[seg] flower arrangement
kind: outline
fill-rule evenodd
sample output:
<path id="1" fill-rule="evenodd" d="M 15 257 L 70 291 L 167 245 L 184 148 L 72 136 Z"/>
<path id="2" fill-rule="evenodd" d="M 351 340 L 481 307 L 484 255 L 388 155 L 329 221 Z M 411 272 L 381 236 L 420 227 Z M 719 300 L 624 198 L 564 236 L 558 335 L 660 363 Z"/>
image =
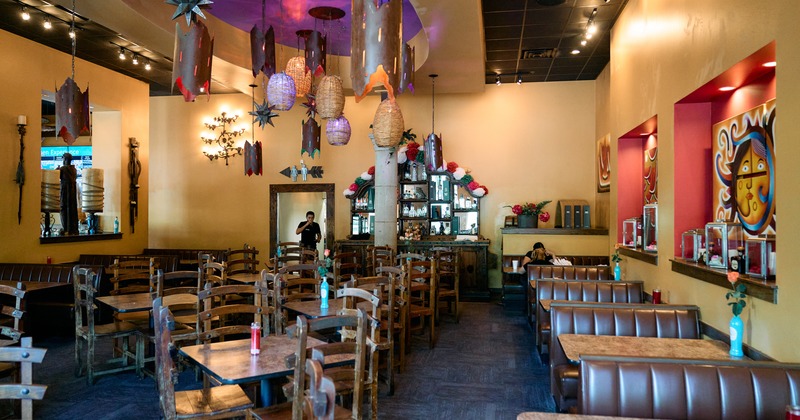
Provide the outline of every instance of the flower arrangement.
<path id="1" fill-rule="evenodd" d="M 545 200 L 537 203 L 533 203 L 527 202 L 522 204 L 518 204 L 511 206 L 504 206 L 512 208 L 512 213 L 518 216 L 521 215 L 527 215 L 538 216 L 542 222 L 547 222 L 550 218 L 549 212 L 543 211 L 544 207 L 552 201 L 550 200 Z"/>
<path id="2" fill-rule="evenodd" d="M 330 258 L 330 249 L 325 249 L 323 253 L 324 259 L 318 262 L 318 271 L 320 275 L 324 280 L 327 274 L 329 269 L 332 265 L 332 261 Z"/>
<path id="3" fill-rule="evenodd" d="M 473 196 L 479 198 L 488 194 L 488 188 L 478 183 L 467 170 L 461 167 L 455 162 L 448 162 L 443 164 L 442 170 L 449 172 L 457 183 L 468 190 Z M 408 142 L 400 147 L 397 152 L 397 163 L 402 164 L 408 161 L 415 161 L 420 163 L 424 163 L 424 150 L 423 146 L 413 140 L 417 136 L 408 130 L 408 137 L 404 132 L 404 138 L 408 138 Z M 358 177 L 355 180 L 343 193 L 346 197 L 350 197 L 355 194 L 362 185 L 374 177 L 375 167 L 373 166 Z M 549 213 L 546 218 L 549 219 Z"/>
<path id="4" fill-rule="evenodd" d="M 746 297 L 745 290 L 746 292 L 746 285 L 739 283 L 737 284 L 739 276 L 739 272 L 728 272 L 727 278 L 733 290 L 726 293 L 726 299 L 732 308 L 732 312 L 735 317 L 741 314 L 743 309 L 746 305 L 746 301 L 744 300 Z"/>
<path id="5" fill-rule="evenodd" d="M 622 259 L 619 254 L 619 250 L 620 244 L 618 243 L 616 244 L 615 245 L 615 250 L 614 254 L 612 254 L 611 258 L 612 262 L 619 263 L 617 262 L 621 262 Z"/>

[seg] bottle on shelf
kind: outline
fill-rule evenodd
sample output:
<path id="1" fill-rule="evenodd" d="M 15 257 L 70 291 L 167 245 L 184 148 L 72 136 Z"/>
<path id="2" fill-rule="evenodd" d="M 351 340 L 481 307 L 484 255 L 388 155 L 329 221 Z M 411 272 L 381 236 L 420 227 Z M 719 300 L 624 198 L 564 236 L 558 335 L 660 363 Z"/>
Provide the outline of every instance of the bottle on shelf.
<path id="1" fill-rule="evenodd" d="M 327 281 L 327 277 L 323 277 L 322 282 L 320 286 L 320 300 L 321 298 L 320 308 L 324 309 L 330 307 L 328 306 L 329 294 L 329 285 Z"/>
<path id="2" fill-rule="evenodd" d="M 459 202 L 459 209 L 465 209 L 466 207 L 465 200 L 464 196 L 460 194 L 458 202 Z"/>
<path id="3" fill-rule="evenodd" d="M 113 232 L 115 233 L 119 233 L 120 226 L 118 217 L 115 217 L 113 224 Z"/>

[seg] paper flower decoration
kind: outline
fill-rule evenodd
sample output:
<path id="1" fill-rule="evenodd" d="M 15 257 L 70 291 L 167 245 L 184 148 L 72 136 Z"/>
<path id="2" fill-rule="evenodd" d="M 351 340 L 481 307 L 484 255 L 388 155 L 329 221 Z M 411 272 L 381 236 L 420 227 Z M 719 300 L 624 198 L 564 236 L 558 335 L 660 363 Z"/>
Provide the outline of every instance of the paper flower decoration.
<path id="1" fill-rule="evenodd" d="M 360 178 L 365 180 L 368 181 L 372 179 L 373 177 L 372 175 L 367 172 L 363 172 L 360 177 Z"/>
<path id="2" fill-rule="evenodd" d="M 459 167 L 453 172 L 453 176 L 456 180 L 460 180 L 466 175 L 466 171 L 463 168 Z"/>
<path id="3" fill-rule="evenodd" d="M 368 170 L 367 173 L 370 175 L 374 175 L 375 173 L 375 166 L 371 166 Z"/>
<path id="4" fill-rule="evenodd" d="M 268 124 L 274 126 L 274 124 L 271 119 L 280 116 L 276 113 L 272 112 L 275 108 L 275 106 L 269 106 L 265 99 L 262 104 L 254 103 L 255 107 L 255 111 L 248 112 L 248 114 L 254 116 L 254 122 L 258 122 L 260 129 L 264 127 Z"/>

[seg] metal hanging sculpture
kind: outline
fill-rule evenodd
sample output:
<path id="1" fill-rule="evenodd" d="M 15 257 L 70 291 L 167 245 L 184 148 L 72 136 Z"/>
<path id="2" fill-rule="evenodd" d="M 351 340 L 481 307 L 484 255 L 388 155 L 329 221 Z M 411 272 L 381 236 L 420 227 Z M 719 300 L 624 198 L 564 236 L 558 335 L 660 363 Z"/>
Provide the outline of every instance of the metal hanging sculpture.
<path id="1" fill-rule="evenodd" d="M 381 83 L 386 87 L 389 99 L 394 100 L 395 92 L 399 87 L 401 79 L 402 47 L 402 0 L 390 0 L 377 7 L 374 0 L 353 0 L 351 15 L 353 19 L 351 26 L 351 75 L 353 88 L 357 102 L 364 98 L 376 83 Z"/>
<path id="2" fill-rule="evenodd" d="M 173 92 L 176 86 L 183 96 L 186 102 L 191 102 L 204 92 L 210 100 L 210 86 L 212 65 L 213 47 L 214 40 L 210 35 L 206 26 L 200 21 L 196 21 L 190 27 L 186 34 L 181 34 L 180 23 L 176 23 L 176 29 L 172 78 Z"/>
<path id="3" fill-rule="evenodd" d="M 326 37 L 318 31 L 311 31 L 311 32 L 306 40 L 305 49 L 305 57 L 306 71 L 317 77 L 324 75 L 326 71 L 327 54 Z"/>
<path id="4" fill-rule="evenodd" d="M 274 29 L 271 25 L 266 30 L 265 15 L 265 0 L 262 0 L 262 14 L 261 27 L 254 25 L 250 32 L 252 71 L 253 77 L 257 77 L 259 72 L 263 72 L 267 77 L 271 77 L 276 71 L 276 64 L 275 41 Z"/>
<path id="5" fill-rule="evenodd" d="M 436 74 L 430 74 L 432 85 L 432 130 L 424 142 L 425 160 L 425 165 L 428 172 L 432 172 L 441 170 L 443 166 L 442 143 L 441 137 L 435 134 L 435 78 L 439 76 Z"/>
<path id="6" fill-rule="evenodd" d="M 413 94 L 414 93 L 415 73 L 415 48 L 406 43 L 403 48 L 402 65 L 402 72 L 400 84 L 398 88 L 398 93 L 402 93 L 408 90 Z"/>
<path id="7" fill-rule="evenodd" d="M 312 117 L 308 120 L 303 122 L 301 156 L 304 152 L 309 154 L 309 156 L 313 159 L 315 155 L 319 153 L 321 144 L 320 137 L 320 126 Z"/>
<path id="8" fill-rule="evenodd" d="M 57 89 L 56 96 L 56 127 L 58 136 L 62 138 L 68 145 L 72 145 L 81 134 L 91 134 L 90 127 L 89 94 L 88 85 L 86 90 L 82 92 L 74 80 L 75 74 L 76 37 L 71 37 L 72 55 L 71 76 L 65 80 L 61 87 Z M 71 30 L 74 31 L 75 27 L 74 17 L 75 15 L 75 1 L 73 0 L 72 5 L 72 15 Z"/>
<path id="9" fill-rule="evenodd" d="M 267 123 L 268 124 L 274 127 L 276 127 L 271 119 L 279 117 L 279 114 L 272 111 L 277 107 L 275 105 L 269 106 L 265 98 L 261 104 L 254 102 L 254 108 L 249 114 L 254 117 L 254 122 L 258 122 L 260 128 L 265 128 Z"/>
<path id="10" fill-rule="evenodd" d="M 253 138 L 253 142 L 245 141 L 244 146 L 244 169 L 245 175 L 250 176 L 254 174 L 258 175 L 262 175 L 262 143 L 259 141 L 255 141 L 255 123 L 258 119 L 260 125 L 263 129 L 267 122 L 272 126 L 271 117 L 278 116 L 272 112 L 271 108 L 266 105 L 265 100 L 262 108 L 253 100 L 251 107 L 250 115 L 255 117 L 251 121 L 251 131 Z M 250 84 L 251 90 L 251 95 L 254 99 L 254 90 L 257 84 Z M 256 106 L 260 110 L 265 109 L 267 115 L 263 115 L 256 111 Z"/>
<path id="11" fill-rule="evenodd" d="M 208 7 L 208 5 L 213 4 L 213 1 L 209 0 L 166 0 L 167 5 L 168 4 L 177 6 L 176 10 L 172 17 L 173 20 L 183 14 L 186 19 L 187 25 L 191 25 L 191 23 L 196 21 L 196 17 L 199 16 L 205 19 L 205 15 L 202 13 L 202 9 Z"/>

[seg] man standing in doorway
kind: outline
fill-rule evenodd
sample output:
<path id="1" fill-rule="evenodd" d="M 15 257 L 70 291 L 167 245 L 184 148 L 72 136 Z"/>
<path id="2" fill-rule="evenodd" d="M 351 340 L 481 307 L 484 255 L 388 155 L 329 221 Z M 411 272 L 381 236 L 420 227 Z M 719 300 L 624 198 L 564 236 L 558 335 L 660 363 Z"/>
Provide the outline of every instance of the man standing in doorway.
<path id="1" fill-rule="evenodd" d="M 306 221 L 299 224 L 295 233 L 301 235 L 300 243 L 304 248 L 311 249 L 316 249 L 316 245 L 321 239 L 321 230 L 319 224 L 314 222 L 315 214 L 312 210 L 306 213 Z"/>

